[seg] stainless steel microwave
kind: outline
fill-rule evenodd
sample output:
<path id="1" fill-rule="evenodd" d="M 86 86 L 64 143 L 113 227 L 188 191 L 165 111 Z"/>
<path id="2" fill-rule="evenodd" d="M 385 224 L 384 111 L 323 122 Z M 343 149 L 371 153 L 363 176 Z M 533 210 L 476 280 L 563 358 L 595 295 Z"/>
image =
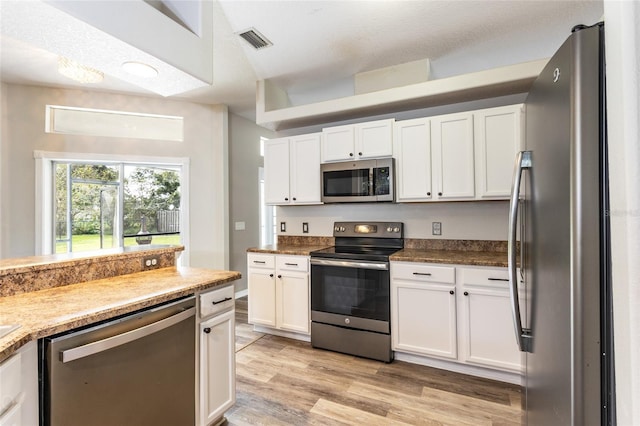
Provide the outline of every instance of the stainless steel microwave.
<path id="1" fill-rule="evenodd" d="M 382 159 L 326 163 L 321 165 L 322 194 L 321 199 L 323 203 L 382 202 L 394 202 L 394 160 L 390 158 Z"/>

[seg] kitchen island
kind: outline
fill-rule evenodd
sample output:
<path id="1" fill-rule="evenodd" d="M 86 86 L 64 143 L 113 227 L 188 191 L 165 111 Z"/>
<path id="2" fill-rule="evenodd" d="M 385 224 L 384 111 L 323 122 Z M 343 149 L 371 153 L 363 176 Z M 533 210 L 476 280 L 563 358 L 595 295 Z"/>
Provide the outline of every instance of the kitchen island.
<path id="1" fill-rule="evenodd" d="M 206 404 L 212 373 L 218 371 L 224 376 L 225 389 L 216 393 L 225 395 L 225 410 L 235 399 L 233 348 L 233 282 L 242 275 L 238 272 L 176 266 L 175 256 L 184 249 L 181 245 L 109 250 L 101 253 L 44 256 L 0 261 L 0 325 L 17 327 L 5 327 L 6 334 L 0 336 L 0 376 L 12 378 L 22 387 L 27 398 L 17 396 L 15 401 L 7 407 L 0 407 L 3 422 L 6 413 L 22 411 L 22 421 L 17 424 L 33 424 L 33 414 L 37 409 L 37 394 L 32 387 L 34 380 L 25 377 L 36 377 L 35 352 L 36 342 L 41 339 L 194 295 L 197 301 L 194 337 L 198 336 L 195 350 L 204 350 L 209 335 L 207 327 L 203 334 L 196 331 L 202 328 L 222 317 L 226 318 L 225 323 L 218 326 L 218 330 L 225 328 L 228 339 L 214 347 L 207 343 L 207 357 L 200 356 L 196 366 L 196 375 L 200 376 L 198 398 L 194 410 L 198 410 L 196 424 L 210 424 L 210 415 L 222 415 Z"/>

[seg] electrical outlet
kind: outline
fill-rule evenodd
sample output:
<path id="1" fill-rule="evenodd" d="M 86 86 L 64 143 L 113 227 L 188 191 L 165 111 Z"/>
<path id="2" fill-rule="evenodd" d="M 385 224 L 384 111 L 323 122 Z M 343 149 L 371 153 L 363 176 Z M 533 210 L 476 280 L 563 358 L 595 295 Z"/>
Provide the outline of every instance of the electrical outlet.
<path id="1" fill-rule="evenodd" d="M 442 226 L 441 222 L 432 222 L 432 235 L 442 235 Z"/>
<path id="2" fill-rule="evenodd" d="M 280 231 L 282 232 L 286 232 L 286 222 L 280 222 Z"/>
<path id="3" fill-rule="evenodd" d="M 307 222 L 303 222 L 302 225 L 302 232 L 304 233 L 308 233 L 309 231 L 309 226 Z"/>
<path id="4" fill-rule="evenodd" d="M 151 269 L 159 267 L 159 260 L 157 256 L 151 255 L 152 256 L 147 256 L 142 258 L 142 265 L 143 269 Z"/>

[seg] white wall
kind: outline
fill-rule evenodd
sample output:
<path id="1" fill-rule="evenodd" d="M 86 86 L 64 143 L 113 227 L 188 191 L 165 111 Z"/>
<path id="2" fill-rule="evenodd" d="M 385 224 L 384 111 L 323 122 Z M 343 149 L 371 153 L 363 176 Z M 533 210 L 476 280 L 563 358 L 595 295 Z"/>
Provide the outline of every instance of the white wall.
<path id="1" fill-rule="evenodd" d="M 405 223 L 405 238 L 428 238 L 490 240 L 507 240 L 508 201 L 488 201 L 482 202 L 406 203 L 402 204 L 396 203 L 331 204 L 316 206 L 282 206 L 277 208 L 278 230 L 280 222 L 286 222 L 287 232 L 278 235 L 298 235 L 333 236 L 333 221 L 397 221 Z M 431 235 L 431 225 L 434 221 L 442 223 L 442 236 Z M 309 234 L 302 234 L 302 222 L 309 222 Z"/>
<path id="2" fill-rule="evenodd" d="M 607 77 L 608 134 L 610 165 L 613 300 L 614 306 L 614 342 L 615 346 L 617 417 L 618 425 L 640 425 L 640 262 L 640 164 L 640 2 L 604 1 L 605 18 Z"/>
<path id="3" fill-rule="evenodd" d="M 163 157 L 188 157 L 190 161 L 190 231 L 189 245 L 191 265 L 214 268 L 228 268 L 228 143 L 227 128 L 228 114 L 226 106 L 215 106 L 130 95 L 7 84 L 3 84 L 2 139 L 0 198 L 2 237 L 0 244 L 4 258 L 35 255 L 35 169 L 34 150 L 64 152 Z M 78 136 L 45 133 L 45 108 L 46 104 L 179 116 L 184 116 L 184 142 L 158 141 L 134 139 Z"/>
<path id="4" fill-rule="evenodd" d="M 260 137 L 273 138 L 273 132 L 258 126 L 254 122 L 230 113 L 229 128 L 230 143 L 229 150 L 230 178 L 230 229 L 230 243 L 229 247 L 230 261 L 230 269 L 242 272 L 243 277 L 235 283 L 236 292 L 247 288 L 246 274 L 247 270 L 246 257 L 246 249 L 259 246 L 260 222 L 259 187 L 258 170 L 263 164 L 263 159 L 260 155 Z M 245 230 L 235 230 L 235 222 L 244 222 Z"/>

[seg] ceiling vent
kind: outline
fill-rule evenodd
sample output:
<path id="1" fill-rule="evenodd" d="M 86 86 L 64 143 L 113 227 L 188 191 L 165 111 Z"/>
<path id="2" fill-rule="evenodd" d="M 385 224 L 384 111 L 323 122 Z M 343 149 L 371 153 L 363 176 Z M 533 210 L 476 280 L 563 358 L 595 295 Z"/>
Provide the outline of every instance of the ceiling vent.
<path id="1" fill-rule="evenodd" d="M 237 34 L 253 47 L 257 50 L 267 47 L 272 46 L 272 43 L 256 30 L 254 28 L 250 28 Z"/>

